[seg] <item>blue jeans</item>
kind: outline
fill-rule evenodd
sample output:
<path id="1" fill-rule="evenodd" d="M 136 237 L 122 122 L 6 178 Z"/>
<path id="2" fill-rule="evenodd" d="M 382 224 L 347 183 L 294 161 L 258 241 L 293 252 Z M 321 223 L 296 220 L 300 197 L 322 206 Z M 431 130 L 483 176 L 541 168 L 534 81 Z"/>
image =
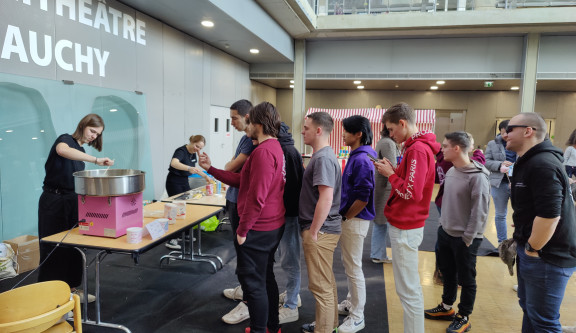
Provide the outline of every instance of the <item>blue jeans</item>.
<path id="1" fill-rule="evenodd" d="M 507 214 L 508 202 L 510 198 L 510 190 L 509 183 L 502 182 L 499 187 L 491 186 L 491 195 L 492 195 L 495 208 L 495 222 L 497 234 L 498 244 L 507 239 L 507 226 L 506 222 Z"/>
<path id="2" fill-rule="evenodd" d="M 371 247 L 370 258 L 380 259 L 384 259 L 388 258 L 386 251 L 386 239 L 388 235 L 388 223 L 383 224 L 379 224 L 373 223 L 373 226 L 371 240 Z"/>
<path id="3" fill-rule="evenodd" d="M 300 229 L 298 221 L 298 217 L 285 217 L 285 229 L 278 248 L 279 261 L 284 272 L 287 277 L 287 281 L 286 288 L 287 294 L 284 305 L 294 310 L 297 306 L 297 298 L 299 293 L 301 282 L 301 271 L 300 262 L 301 250 Z"/>
<path id="4" fill-rule="evenodd" d="M 575 268 L 564 268 L 553 265 L 546 262 L 539 257 L 532 257 L 527 255 L 524 251 L 524 246 L 518 246 L 517 253 L 517 263 L 518 291 L 519 303 L 524 313 L 523 317 L 522 330 L 523 333 L 539 332 L 563 332 L 559 320 L 560 315 L 559 311 L 564 295 L 567 284 Z"/>
<path id="5" fill-rule="evenodd" d="M 423 228 L 405 230 L 389 225 L 389 230 L 391 243 L 393 271 L 396 290 L 402 304 L 403 310 L 404 333 L 424 333 L 424 303 L 418 268 L 418 248 L 422 241 L 423 237 Z"/>

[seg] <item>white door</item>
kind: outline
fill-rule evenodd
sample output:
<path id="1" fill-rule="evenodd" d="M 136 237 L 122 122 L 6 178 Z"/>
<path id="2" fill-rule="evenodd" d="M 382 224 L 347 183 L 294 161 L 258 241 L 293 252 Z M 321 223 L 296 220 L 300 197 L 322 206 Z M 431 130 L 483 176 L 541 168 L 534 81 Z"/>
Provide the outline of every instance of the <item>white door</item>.
<path id="1" fill-rule="evenodd" d="M 229 116 L 229 108 L 217 106 L 210 106 L 210 137 L 207 143 L 208 149 L 208 153 L 211 159 L 213 166 L 220 169 L 223 169 L 225 165 L 233 156 L 233 141 L 231 120 Z"/>

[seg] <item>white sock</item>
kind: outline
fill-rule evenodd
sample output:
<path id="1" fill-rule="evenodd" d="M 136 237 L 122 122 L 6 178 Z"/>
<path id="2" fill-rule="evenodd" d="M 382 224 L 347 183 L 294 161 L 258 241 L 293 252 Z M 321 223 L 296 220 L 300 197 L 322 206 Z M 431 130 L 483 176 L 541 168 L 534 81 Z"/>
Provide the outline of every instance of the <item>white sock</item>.
<path id="1" fill-rule="evenodd" d="M 444 303 L 442 303 L 443 307 L 447 310 L 448 310 L 452 309 L 452 305 L 448 305 Z"/>

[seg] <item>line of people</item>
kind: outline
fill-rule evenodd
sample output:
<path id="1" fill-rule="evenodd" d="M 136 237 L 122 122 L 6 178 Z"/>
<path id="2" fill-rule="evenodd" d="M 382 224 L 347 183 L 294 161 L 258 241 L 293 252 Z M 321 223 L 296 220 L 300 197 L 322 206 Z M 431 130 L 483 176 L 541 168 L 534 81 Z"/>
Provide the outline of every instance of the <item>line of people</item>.
<path id="1" fill-rule="evenodd" d="M 199 165 L 215 177 L 231 186 L 227 198 L 227 206 L 234 232 L 239 287 L 223 290 L 226 297 L 242 301 L 221 319 L 234 325 L 250 318 L 246 332 L 281 332 L 280 324 L 298 320 L 300 277 L 299 257 L 302 248 L 308 270 L 309 289 L 316 300 L 315 321 L 302 325 L 302 332 L 356 332 L 365 328 L 364 315 L 366 288 L 362 265 L 362 248 L 371 220 L 375 220 L 370 258 L 375 263 L 392 262 L 396 291 L 402 304 L 405 332 L 424 332 L 424 318 L 450 320 L 447 332 L 465 332 L 471 329 L 470 321 L 476 294 L 476 256 L 485 231 L 491 191 L 495 201 L 507 188 L 514 208 L 515 238 L 518 244 L 519 299 L 524 313 L 523 332 L 541 331 L 538 327 L 559 327 L 557 315 L 566 285 L 576 265 L 576 230 L 573 200 L 562 200 L 571 193 L 568 179 L 558 151 L 545 137 L 547 127 L 537 114 L 522 114 L 500 125 L 501 135 L 488 145 L 485 162 L 479 151 L 470 156 L 474 146 L 472 137 L 466 132 L 447 133 L 440 146 L 433 133 L 418 131 L 413 110 L 408 104 L 400 103 L 389 108 L 382 119 L 386 129 L 376 152 L 371 147 L 373 137 L 369 120 L 358 115 L 343 119 L 343 142 L 352 148 L 349 160 L 343 172 L 328 141 L 335 123 L 328 113 L 318 112 L 306 116 L 301 134 L 304 143 L 313 147 L 313 153 L 305 170 L 287 126 L 282 123 L 275 107 L 266 101 L 253 107 L 247 100 L 240 100 L 231 107 L 232 123 L 236 129 L 245 132 L 234 157 L 223 170 L 215 169 L 206 153 L 200 156 Z M 437 242 L 437 265 L 444 279 L 442 301 L 437 307 L 425 310 L 418 270 L 418 248 L 423 238 L 424 223 L 428 215 L 438 166 L 442 163 L 443 178 L 438 209 L 441 213 Z M 332 268 L 334 251 L 340 242 L 348 289 L 346 297 L 339 302 Z M 553 272 L 553 284 L 546 288 L 535 288 L 534 281 L 547 282 L 530 275 L 535 269 L 526 264 L 527 256 L 537 257 L 539 268 Z M 288 280 L 285 293 L 279 294 L 273 268 L 276 251 Z M 390 236 L 392 259 L 386 255 L 385 238 L 387 232 Z M 459 284 L 462 288 L 457 313 L 454 308 Z M 498 230 L 500 226 L 500 203 L 496 203 Z M 544 176 L 534 181 L 532 168 Z M 531 165 L 535 159 L 545 164 L 542 168 Z M 544 298 L 545 293 L 555 293 L 553 301 Z M 347 316 L 340 324 L 338 314 Z M 437 165 L 436 155 L 443 159 Z M 402 144 L 402 152 L 394 150 Z"/>

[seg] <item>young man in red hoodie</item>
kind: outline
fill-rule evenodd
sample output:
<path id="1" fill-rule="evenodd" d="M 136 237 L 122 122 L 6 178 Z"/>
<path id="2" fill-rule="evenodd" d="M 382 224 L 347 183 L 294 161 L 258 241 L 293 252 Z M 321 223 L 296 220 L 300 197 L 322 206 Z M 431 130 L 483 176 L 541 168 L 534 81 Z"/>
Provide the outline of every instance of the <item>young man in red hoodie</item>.
<path id="1" fill-rule="evenodd" d="M 418 270 L 418 247 L 422 240 L 425 221 L 429 214 L 435 175 L 435 156 L 440 149 L 440 144 L 436 142 L 436 137 L 432 132 L 418 131 L 415 121 L 415 116 L 413 108 L 405 103 L 400 103 L 389 108 L 385 113 L 382 121 L 390 133 L 390 137 L 398 143 L 404 145 L 398 166 L 395 171 L 390 161 L 384 159 L 374 163 L 379 173 L 389 179 L 392 187 L 392 193 L 387 202 L 384 213 L 389 223 L 389 232 L 391 243 L 393 269 L 396 291 L 401 301 L 404 312 L 404 332 L 424 333 L 424 305 Z"/>
<path id="2" fill-rule="evenodd" d="M 211 167 L 211 161 L 205 153 L 200 157 L 200 165 L 216 178 L 229 185 L 239 187 L 238 204 L 239 225 L 236 232 L 235 244 L 237 255 L 237 266 L 236 273 L 242 287 L 244 299 L 247 303 L 251 321 L 250 327 L 244 332 L 261 333 L 269 332 L 274 333 L 280 332 L 278 309 L 279 298 L 278 289 L 273 270 L 274 255 L 284 231 L 285 217 L 285 208 L 283 198 L 285 182 L 285 163 L 284 154 L 277 138 L 281 122 L 276 108 L 267 101 L 255 106 L 250 110 L 247 134 L 253 139 L 257 139 L 259 143 L 247 160 L 240 174 Z"/>

